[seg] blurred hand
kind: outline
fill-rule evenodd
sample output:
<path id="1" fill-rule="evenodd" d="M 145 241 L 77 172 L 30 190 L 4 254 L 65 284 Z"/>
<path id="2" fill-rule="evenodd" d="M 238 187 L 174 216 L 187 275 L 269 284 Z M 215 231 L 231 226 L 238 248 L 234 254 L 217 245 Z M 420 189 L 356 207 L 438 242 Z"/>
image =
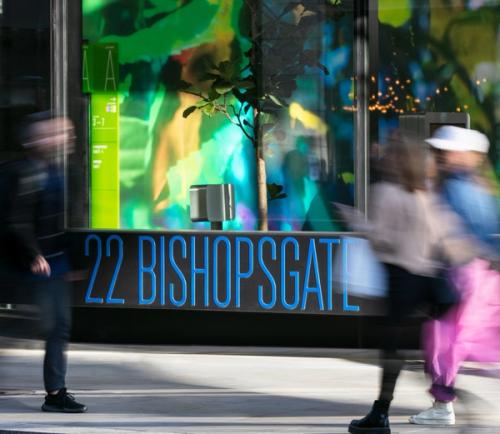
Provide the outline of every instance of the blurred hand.
<path id="1" fill-rule="evenodd" d="M 42 255 L 38 255 L 34 260 L 31 265 L 30 268 L 32 273 L 38 275 L 49 277 L 51 273 L 50 265 Z"/>
<path id="2" fill-rule="evenodd" d="M 363 213 L 357 209 L 351 206 L 335 202 L 333 203 L 338 213 L 346 225 L 357 232 L 361 232 L 368 233 L 372 228 L 370 224 Z"/>

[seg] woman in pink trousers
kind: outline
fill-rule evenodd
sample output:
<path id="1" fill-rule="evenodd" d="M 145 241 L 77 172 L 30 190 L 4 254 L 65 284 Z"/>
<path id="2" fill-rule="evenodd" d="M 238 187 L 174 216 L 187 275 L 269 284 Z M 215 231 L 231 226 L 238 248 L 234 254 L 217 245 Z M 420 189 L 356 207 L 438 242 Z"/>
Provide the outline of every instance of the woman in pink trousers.
<path id="1" fill-rule="evenodd" d="M 450 281 L 459 293 L 460 302 L 438 320 L 432 320 L 423 328 L 423 344 L 426 356 L 426 368 L 432 379 L 431 394 L 435 400 L 432 407 L 410 418 L 410 423 L 430 425 L 453 425 L 456 421 L 452 402 L 455 398 L 454 385 L 461 363 L 465 361 L 488 362 L 500 362 L 500 275 L 490 259 L 498 257 L 499 247 L 498 239 L 491 235 L 499 233 L 499 201 L 491 194 L 485 181 L 479 174 L 479 169 L 485 161 L 489 146 L 487 137 L 476 131 L 446 125 L 437 130 L 433 136 L 427 141 L 436 151 L 441 180 L 438 184 L 438 192 L 455 212 L 459 215 L 466 230 L 483 244 L 487 259 L 477 258 L 467 264 L 450 271 Z"/>

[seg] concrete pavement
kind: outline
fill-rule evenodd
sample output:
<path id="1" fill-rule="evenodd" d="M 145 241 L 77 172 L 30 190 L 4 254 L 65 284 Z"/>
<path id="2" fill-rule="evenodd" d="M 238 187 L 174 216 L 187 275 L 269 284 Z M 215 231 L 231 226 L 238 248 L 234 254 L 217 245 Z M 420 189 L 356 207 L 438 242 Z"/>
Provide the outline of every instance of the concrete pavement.
<path id="1" fill-rule="evenodd" d="M 92 345 L 72 345 L 69 354 L 68 385 L 77 398 L 88 405 L 89 413 L 81 415 L 49 414 L 38 411 L 44 397 L 41 379 L 42 350 L 29 347 L 0 350 L 0 432 L 89 433 L 130 433 L 134 432 L 185 433 L 344 433 L 351 418 L 361 416 L 367 411 L 376 395 L 379 378 L 376 352 L 347 350 L 189 347 L 143 347 Z M 500 433 L 500 380 L 469 364 L 459 381 L 459 387 L 473 391 L 479 398 L 465 408 L 457 403 L 456 408 L 459 425 L 453 428 L 413 426 L 407 423 L 408 416 L 428 406 L 431 401 L 426 393 L 427 382 L 421 371 L 421 362 L 414 356 L 399 382 L 391 419 L 393 433 L 409 434 Z M 466 414 L 474 414 L 473 426 L 467 425 Z M 475 427 L 478 422 L 488 422 L 489 427 Z"/>

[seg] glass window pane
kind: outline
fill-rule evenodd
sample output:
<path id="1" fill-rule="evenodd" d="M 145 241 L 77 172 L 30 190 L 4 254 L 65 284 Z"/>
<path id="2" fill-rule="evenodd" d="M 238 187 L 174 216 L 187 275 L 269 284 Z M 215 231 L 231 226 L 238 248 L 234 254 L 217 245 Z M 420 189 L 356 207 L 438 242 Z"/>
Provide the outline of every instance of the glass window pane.
<path id="1" fill-rule="evenodd" d="M 50 108 L 50 67 L 51 63 L 50 50 L 50 0 L 11 0 L 3 1 L 0 16 L 0 161 L 9 158 L 20 149 L 17 141 L 18 126 L 23 117 L 32 112 L 47 110 Z"/>
<path id="2" fill-rule="evenodd" d="M 379 57 L 378 94 L 371 95 L 370 102 L 378 128 L 378 134 L 372 139 L 383 141 L 394 127 L 398 127 L 400 116 L 439 112 L 452 113 L 468 113 L 470 117 L 470 126 L 487 134 L 491 141 L 490 156 L 498 174 L 500 174 L 499 143 L 500 139 L 498 125 L 500 118 L 500 108 L 498 94 L 500 86 L 499 78 L 500 50 L 498 43 L 500 34 L 499 20 L 500 4 L 499 0 L 458 0 L 454 1 L 432 0 L 396 1 L 380 0 L 378 13 L 379 35 Z M 431 132 L 428 125 L 425 135 Z"/>
<path id="3" fill-rule="evenodd" d="M 312 20 L 315 24 L 309 27 L 281 31 L 272 30 L 263 37 L 263 81 L 270 80 L 269 91 L 284 97 L 288 104 L 288 109 L 279 111 L 279 122 L 274 128 L 265 131 L 263 138 L 269 183 L 276 183 L 283 186 L 286 198 L 269 202 L 269 228 L 276 230 L 304 230 L 327 231 L 341 230 L 342 226 L 334 214 L 332 202 L 354 203 L 354 136 L 355 92 L 353 66 L 353 10 L 348 1 L 334 7 L 330 1 L 306 2 L 311 9 L 304 12 L 300 6 L 294 9 L 286 25 L 293 24 L 300 20 Z M 273 25 L 273 16 L 278 15 L 289 2 L 285 1 L 263 2 L 262 15 L 263 26 Z M 297 75 L 290 59 L 305 53 L 311 56 L 310 65 L 300 65 Z M 286 76 L 288 68 L 291 76 Z M 326 12 L 326 16 L 319 15 Z"/>
<path id="4" fill-rule="evenodd" d="M 236 196 L 236 218 L 223 226 L 227 230 L 253 230 L 258 227 L 256 161 L 254 148 L 250 139 L 253 122 L 253 109 L 241 114 L 240 121 L 247 126 L 242 129 L 230 107 L 241 108 L 233 93 L 187 115 L 185 111 L 201 100 L 192 92 L 210 96 L 213 81 L 206 78 L 223 61 L 230 61 L 243 78 L 248 57 L 244 55 L 251 46 L 248 36 L 258 17 L 248 13 L 242 0 L 175 2 L 111 2 L 103 0 L 83 0 L 84 88 L 90 94 L 91 200 L 91 227 L 132 229 L 207 229 L 207 223 L 192 223 L 189 214 L 189 186 L 200 184 L 230 183 L 234 185 Z M 292 85 L 279 113 L 277 124 L 261 136 L 268 175 L 267 182 L 282 187 L 287 197 L 269 201 L 269 228 L 279 230 L 333 230 L 341 228 L 332 213 L 332 201 L 354 203 L 354 152 L 353 141 L 354 91 L 352 56 L 353 13 L 348 1 L 336 13 L 318 21 L 308 34 L 296 34 L 293 41 L 284 41 L 283 49 L 292 51 L 298 48 L 318 62 L 291 74 L 287 83 Z M 263 67 L 257 87 L 274 77 L 273 59 L 261 52 Z M 258 1 L 260 13 L 280 13 L 288 2 L 282 1 Z M 309 10 L 289 12 L 289 19 L 313 19 Z M 313 9 L 331 11 L 332 1 L 309 2 Z M 266 44 L 276 36 L 269 33 L 262 37 Z M 228 103 L 228 114 L 219 105 Z M 185 93 L 185 81 L 193 86 Z M 225 95 L 223 86 L 216 90 Z M 262 117 L 261 126 L 268 122 Z"/>
<path id="5" fill-rule="evenodd" d="M 182 90 L 184 81 L 206 92 L 210 84 L 203 76 L 210 70 L 210 66 L 240 54 L 246 48 L 240 27 L 242 2 L 238 0 L 178 2 L 174 1 L 148 2 L 116 2 L 83 0 L 83 21 L 84 37 L 91 49 L 109 44 L 116 48 L 118 60 L 118 87 L 113 96 L 104 89 L 93 89 L 91 93 L 91 114 L 98 123 L 91 126 L 91 144 L 94 148 L 95 161 L 91 182 L 92 226 L 108 227 L 112 225 L 125 229 L 174 229 L 207 228 L 205 223 L 191 223 L 189 213 L 189 186 L 199 184 L 231 183 L 235 185 L 238 202 L 235 220 L 226 224 L 226 229 L 255 229 L 255 192 L 247 186 L 254 177 L 253 151 L 240 130 L 222 115 L 207 116 L 199 110 L 184 119 L 183 114 L 186 109 L 198 102 L 200 98 Z M 103 141 L 95 136 L 104 132 L 102 122 L 109 104 L 114 107 L 115 116 L 110 116 L 117 130 L 116 137 L 108 137 L 108 148 L 99 148 Z M 104 161 L 100 152 L 107 153 L 108 166 L 98 164 Z M 113 221 L 108 219 L 109 211 L 118 217 Z M 106 75 L 106 62 L 100 71 Z"/>

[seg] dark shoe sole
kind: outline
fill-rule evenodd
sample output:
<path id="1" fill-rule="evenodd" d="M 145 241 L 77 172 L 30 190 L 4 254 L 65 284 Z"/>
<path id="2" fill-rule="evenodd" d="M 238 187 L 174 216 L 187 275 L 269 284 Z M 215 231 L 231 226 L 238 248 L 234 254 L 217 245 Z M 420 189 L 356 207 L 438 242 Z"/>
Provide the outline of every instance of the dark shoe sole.
<path id="1" fill-rule="evenodd" d="M 391 432 L 390 428 L 384 428 L 378 427 L 380 428 L 374 427 L 368 428 L 352 426 L 350 425 L 348 429 L 348 432 L 352 434 L 391 434 Z"/>
<path id="2" fill-rule="evenodd" d="M 83 413 L 87 412 L 87 408 L 86 406 L 82 408 L 78 409 L 60 408 L 62 407 L 53 406 L 45 404 L 43 404 L 41 408 L 44 412 L 65 413 Z"/>

